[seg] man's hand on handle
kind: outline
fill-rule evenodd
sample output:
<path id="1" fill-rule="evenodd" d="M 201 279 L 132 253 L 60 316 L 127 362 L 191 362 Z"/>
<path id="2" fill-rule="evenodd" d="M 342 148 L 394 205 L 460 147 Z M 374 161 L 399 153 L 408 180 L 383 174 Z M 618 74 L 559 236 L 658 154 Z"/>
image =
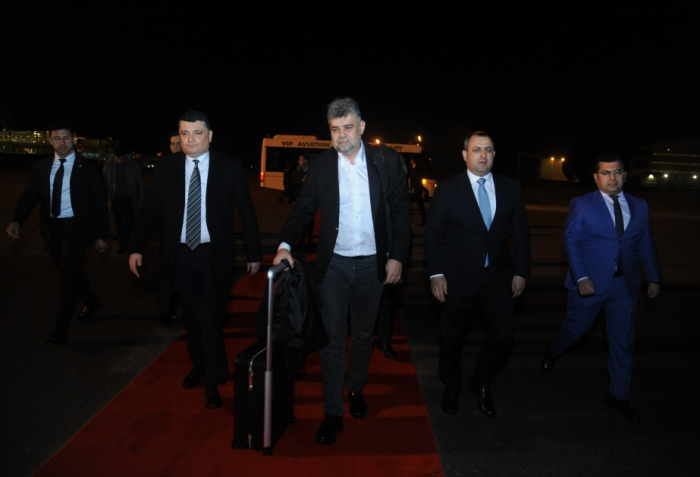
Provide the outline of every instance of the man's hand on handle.
<path id="1" fill-rule="evenodd" d="M 19 237 L 19 233 L 20 227 L 19 223 L 13 222 L 7 227 L 6 231 L 8 235 L 9 238 L 14 239 L 18 239 Z"/>

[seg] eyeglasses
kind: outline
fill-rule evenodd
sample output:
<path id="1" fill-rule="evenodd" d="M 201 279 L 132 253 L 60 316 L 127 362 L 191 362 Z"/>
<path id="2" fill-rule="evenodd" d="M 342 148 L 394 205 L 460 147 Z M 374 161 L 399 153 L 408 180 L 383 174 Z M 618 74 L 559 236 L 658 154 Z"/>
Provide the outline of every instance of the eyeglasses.
<path id="1" fill-rule="evenodd" d="M 611 170 L 606 170 L 598 172 L 596 173 L 607 177 L 608 176 L 612 174 L 618 176 L 622 175 L 625 171 L 624 170 L 617 169 L 615 170 L 609 171 Z"/>

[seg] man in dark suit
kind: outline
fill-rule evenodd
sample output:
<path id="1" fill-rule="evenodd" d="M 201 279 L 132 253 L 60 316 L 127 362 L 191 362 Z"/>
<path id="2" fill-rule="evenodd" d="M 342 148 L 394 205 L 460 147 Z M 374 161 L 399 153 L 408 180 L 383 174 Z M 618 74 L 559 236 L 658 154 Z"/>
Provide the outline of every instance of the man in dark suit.
<path id="1" fill-rule="evenodd" d="M 226 382 L 228 371 L 228 364 L 222 326 L 234 277 L 235 239 L 234 234 L 235 210 L 238 209 L 243 226 L 248 260 L 247 269 L 252 275 L 260 268 L 261 249 L 257 219 L 241 161 L 209 149 L 213 134 L 208 118 L 201 112 L 192 111 L 184 114 L 180 120 L 180 135 L 182 151 L 165 157 L 160 160 L 137 215 L 132 234 L 130 268 L 136 276 L 151 232 L 158 220 L 162 220 L 159 248 L 159 306 L 162 313 L 166 313 L 170 306 L 173 288 L 177 288 L 187 333 L 187 345 L 193 368 L 183 381 L 183 388 L 194 388 L 205 377 L 206 408 L 219 408 L 223 405 L 217 386 Z"/>
<path id="2" fill-rule="evenodd" d="M 468 381 L 468 389 L 477 396 L 477 408 L 488 417 L 495 417 L 495 408 L 489 385 L 497 371 L 511 351 L 514 335 L 515 317 L 513 300 L 523 292 L 526 280 L 530 273 L 530 247 L 529 226 L 520 184 L 516 180 L 491 172 L 495 155 L 494 143 L 486 133 L 476 132 L 466 139 L 463 154 L 468 170 L 441 183 L 432 199 L 424 235 L 427 266 L 433 295 L 442 303 L 439 375 L 446 387 L 441 405 L 446 414 L 458 413 L 458 398 L 462 383 L 461 356 L 469 322 L 464 313 L 479 300 L 489 324 L 487 344 L 477 360 L 475 373 Z M 513 257 L 508 243 L 512 236 Z"/>
<path id="3" fill-rule="evenodd" d="M 601 308 L 605 310 L 609 348 L 608 371 L 610 382 L 606 403 L 626 418 L 635 420 L 641 417 L 629 404 L 629 398 L 633 360 L 633 350 L 637 308 L 642 282 L 640 262 L 644 268 L 649 282 L 647 293 L 651 299 L 659 295 L 661 276 L 658 257 L 652 233 L 647 201 L 622 193 L 626 175 L 622 158 L 616 154 L 605 154 L 596 160 L 594 178 L 599 190 L 572 200 L 566 222 L 565 240 L 569 269 L 565 283 L 568 293 L 567 318 L 562 324 L 542 359 L 542 370 L 550 371 L 558 357 L 589 332 Z"/>
<path id="4" fill-rule="evenodd" d="M 330 103 L 327 115 L 334 147 L 315 157 L 307 175 L 300 195 L 282 231 L 280 247 L 273 263 L 280 263 L 284 258 L 292 262 L 289 250 L 320 207 L 321 221 L 316 266 L 316 278 L 320 285 L 323 323 L 330 340 L 329 344 L 321 350 L 325 418 L 315 437 L 317 444 L 335 443 L 337 433 L 342 430 L 344 409 L 343 392 L 345 373 L 348 307 L 351 316 L 352 338 L 346 383 L 351 416 L 358 419 L 367 416 L 367 406 L 362 395 L 372 348 L 375 322 L 384 284 L 398 283 L 403 265 L 407 260 L 411 237 L 410 201 L 405 176 L 397 154 L 392 149 L 371 147 L 360 139 L 365 127 L 357 102 L 349 98 L 339 98 Z M 386 203 L 390 211 L 387 218 Z"/>
<path id="5" fill-rule="evenodd" d="M 64 122 L 51 126 L 49 139 L 56 154 L 40 160 L 34 164 L 32 175 L 18 200 L 7 232 L 10 238 L 19 238 L 19 228 L 27 219 L 36 205 L 40 202 L 41 234 L 46 242 L 52 258 L 60 270 L 60 302 L 54 329 L 45 340 L 50 343 L 66 344 L 71 316 L 74 312 L 76 296 L 80 296 L 84 304 L 83 310 L 78 316 L 78 321 L 86 321 L 102 307 L 82 267 L 83 256 L 86 248 L 96 240 L 95 250 L 102 252 L 108 248 L 108 215 L 106 190 L 96 165 L 90 163 L 74 151 L 73 129 Z"/>

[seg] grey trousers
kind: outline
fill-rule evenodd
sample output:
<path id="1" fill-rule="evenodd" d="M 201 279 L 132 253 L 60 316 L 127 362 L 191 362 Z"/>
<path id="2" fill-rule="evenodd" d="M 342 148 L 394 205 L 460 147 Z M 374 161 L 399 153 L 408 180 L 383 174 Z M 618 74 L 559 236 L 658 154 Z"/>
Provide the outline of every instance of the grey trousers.
<path id="1" fill-rule="evenodd" d="M 321 350 L 321 366 L 324 396 L 324 414 L 329 415 L 342 416 L 344 412 L 343 389 L 345 374 L 348 308 L 350 310 L 351 330 L 352 336 L 348 367 L 347 386 L 349 392 L 362 391 L 366 380 L 368 366 L 372 350 L 375 323 L 382 294 L 383 286 L 378 277 L 376 256 L 357 258 L 350 258 L 334 254 L 324 279 L 320 286 L 320 291 L 323 302 L 322 315 L 323 323 L 330 340 L 328 345 Z"/>

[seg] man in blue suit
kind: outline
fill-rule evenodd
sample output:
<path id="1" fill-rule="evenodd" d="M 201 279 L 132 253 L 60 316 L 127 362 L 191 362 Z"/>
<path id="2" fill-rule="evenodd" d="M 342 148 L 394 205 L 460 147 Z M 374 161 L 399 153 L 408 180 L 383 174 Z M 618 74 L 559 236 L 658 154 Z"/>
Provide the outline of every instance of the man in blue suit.
<path id="1" fill-rule="evenodd" d="M 629 397 L 633 360 L 633 349 L 637 306 L 642 282 L 640 262 L 644 268 L 649 282 L 647 293 L 651 299 L 659 295 L 661 278 L 658 257 L 652 234 L 648 205 L 645 200 L 626 195 L 622 191 L 626 176 L 622 159 L 618 154 L 606 154 L 598 158 L 594 178 L 599 190 L 572 200 L 566 221 L 565 240 L 569 269 L 565 284 L 568 291 L 567 318 L 562 324 L 542 359 L 542 370 L 550 371 L 561 354 L 589 332 L 600 309 L 604 308 L 607 321 L 607 333 L 609 344 L 609 358 L 608 367 L 610 382 L 606 403 L 626 418 L 636 420 L 641 416 L 630 406 Z"/>

